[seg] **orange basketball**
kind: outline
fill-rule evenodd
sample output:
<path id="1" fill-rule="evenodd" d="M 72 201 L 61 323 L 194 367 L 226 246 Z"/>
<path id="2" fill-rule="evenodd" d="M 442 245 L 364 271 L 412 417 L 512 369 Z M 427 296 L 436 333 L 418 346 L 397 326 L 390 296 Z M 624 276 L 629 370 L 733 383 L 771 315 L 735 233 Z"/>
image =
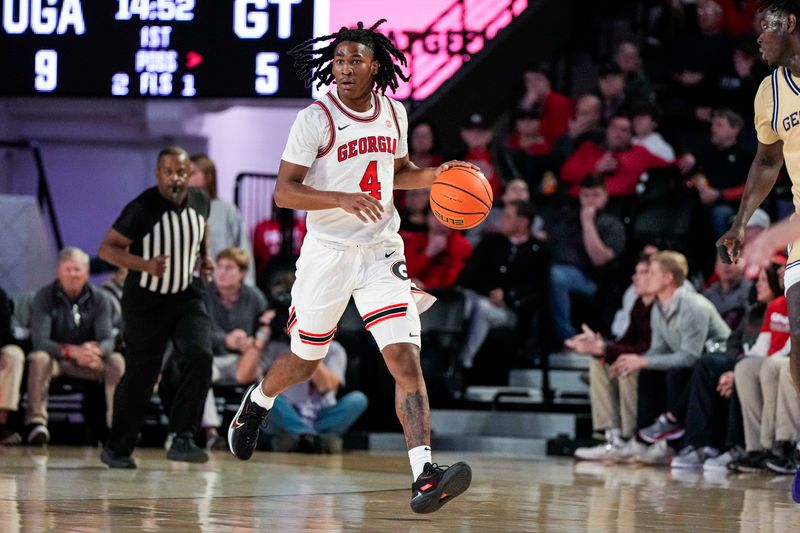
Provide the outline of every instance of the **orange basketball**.
<path id="1" fill-rule="evenodd" d="M 472 228 L 480 224 L 486 217 L 490 211 L 493 199 L 491 188 L 487 179 L 479 171 L 461 167 L 455 167 L 442 172 L 432 184 L 430 194 L 430 204 L 432 211 L 441 223 L 450 228 L 462 230 Z"/>

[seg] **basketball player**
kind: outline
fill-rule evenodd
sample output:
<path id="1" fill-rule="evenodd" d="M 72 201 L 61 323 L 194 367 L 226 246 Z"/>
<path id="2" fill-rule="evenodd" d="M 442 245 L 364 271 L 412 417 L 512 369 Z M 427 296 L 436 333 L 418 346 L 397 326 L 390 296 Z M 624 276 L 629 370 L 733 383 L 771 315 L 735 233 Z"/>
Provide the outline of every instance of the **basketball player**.
<path id="1" fill-rule="evenodd" d="M 738 259 L 744 237 L 744 227 L 755 210 L 764 200 L 774 185 L 781 167 L 785 163 L 793 185 L 792 189 L 796 211 L 800 210 L 800 120 L 797 115 L 800 104 L 800 44 L 800 0 L 758 0 L 761 30 L 758 41 L 763 59 L 771 66 L 776 67 L 772 74 L 763 80 L 755 97 L 755 123 L 758 140 L 758 149 L 750 169 L 740 207 L 730 230 L 721 237 L 717 244 L 722 260 L 730 262 Z M 785 276 L 785 283 L 792 334 L 790 368 L 795 385 L 800 387 L 800 282 L 800 242 L 796 241 L 791 245 Z M 796 476 L 792 492 L 793 498 L 800 504 L 800 477 Z"/>
<path id="2" fill-rule="evenodd" d="M 393 189 L 427 188 L 442 171 L 457 166 L 477 168 L 467 163 L 452 160 L 436 168 L 418 168 L 408 159 L 407 118 L 403 106 L 383 94 L 387 88 L 397 89 L 399 78 L 408 81 L 392 58 L 406 64 L 404 55 L 376 29 L 385 19 L 366 29 L 360 21 L 356 29 L 341 28 L 337 33 L 305 42 L 293 50 L 297 71 L 309 85 L 316 80 L 318 87 L 335 80 L 337 88 L 300 112 L 293 126 L 280 164 L 274 200 L 281 207 L 308 211 L 308 232 L 298 260 L 288 327 L 291 337 L 291 351 L 277 359 L 262 382 L 247 391 L 229 430 L 229 448 L 240 460 L 252 457 L 260 427 L 278 394 L 295 384 L 309 379 L 325 356 L 339 320 L 352 294 L 366 327 L 372 333 L 396 382 L 396 411 L 404 430 L 413 477 L 411 507 L 417 513 L 432 512 L 467 489 L 471 481 L 471 468 L 462 461 L 445 468 L 431 460 L 429 403 L 420 364 L 420 320 L 404 261 L 403 243 L 398 234 L 399 217 L 392 201 Z M 314 48 L 319 41 L 329 41 L 326 47 Z"/>

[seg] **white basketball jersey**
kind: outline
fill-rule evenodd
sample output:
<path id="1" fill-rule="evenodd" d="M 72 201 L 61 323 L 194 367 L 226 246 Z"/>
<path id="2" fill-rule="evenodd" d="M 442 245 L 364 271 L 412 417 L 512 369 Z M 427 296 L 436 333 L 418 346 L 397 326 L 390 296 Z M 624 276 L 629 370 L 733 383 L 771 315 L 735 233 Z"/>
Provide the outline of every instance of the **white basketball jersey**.
<path id="1" fill-rule="evenodd" d="M 407 119 L 404 106 L 388 97 L 372 92 L 372 108 L 362 114 L 347 108 L 332 91 L 298 113 L 290 133 L 282 160 L 310 168 L 303 183 L 320 191 L 365 192 L 380 200 L 384 210 L 381 221 L 364 223 L 355 216 L 339 208 L 309 211 L 307 221 L 308 232 L 320 239 L 362 244 L 380 242 L 398 232 L 400 219 L 393 202 L 394 161 L 407 155 Z"/>

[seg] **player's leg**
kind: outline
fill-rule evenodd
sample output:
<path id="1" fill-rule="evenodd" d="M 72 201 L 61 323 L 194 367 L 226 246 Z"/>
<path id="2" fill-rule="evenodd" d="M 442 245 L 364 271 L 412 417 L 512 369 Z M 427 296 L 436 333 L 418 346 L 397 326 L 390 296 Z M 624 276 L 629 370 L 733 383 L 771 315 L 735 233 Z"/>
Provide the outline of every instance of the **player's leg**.
<path id="1" fill-rule="evenodd" d="M 432 462 L 430 442 L 430 413 L 427 391 L 420 363 L 421 329 L 418 311 L 413 298 L 403 259 L 392 255 L 387 259 L 381 246 L 364 252 L 367 265 L 359 288 L 353 292 L 353 296 L 366 328 L 373 336 L 395 381 L 395 402 L 396 412 L 404 430 L 413 476 L 411 507 L 415 512 L 426 513 L 435 511 L 468 488 L 471 482 L 471 468 L 461 461 L 449 467 L 441 467 Z M 387 249 L 402 250 L 402 242 L 390 242 Z"/>
<path id="2" fill-rule="evenodd" d="M 790 372 L 795 386 L 800 391 L 800 242 L 796 241 L 791 247 L 784 278 L 789 316 L 791 335 Z M 797 471 L 792 486 L 792 496 L 795 502 L 800 503 L 800 470 Z"/>
<path id="3" fill-rule="evenodd" d="M 277 395 L 298 383 L 308 380 L 324 357 L 335 334 L 336 326 L 349 301 L 356 273 L 359 268 L 356 249 L 342 247 L 331 248 L 308 235 L 297 264 L 296 280 L 292 288 L 292 305 L 287 325 L 291 338 L 291 351 L 277 357 L 262 381 L 248 389 L 236 414 L 229 427 L 228 436 L 230 450 L 237 458 L 245 460 L 251 457 L 257 443 L 259 430 L 273 405 Z"/>

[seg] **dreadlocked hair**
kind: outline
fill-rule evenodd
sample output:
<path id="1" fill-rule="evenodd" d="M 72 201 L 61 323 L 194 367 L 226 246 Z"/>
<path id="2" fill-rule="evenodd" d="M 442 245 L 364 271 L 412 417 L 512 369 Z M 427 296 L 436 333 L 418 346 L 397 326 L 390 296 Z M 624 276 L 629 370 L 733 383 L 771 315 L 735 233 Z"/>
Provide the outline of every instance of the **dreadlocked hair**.
<path id="1" fill-rule="evenodd" d="M 800 0 L 758 0 L 757 5 L 758 12 L 771 11 L 782 11 L 793 14 L 798 17 L 800 17 Z"/>
<path id="2" fill-rule="evenodd" d="M 380 64 L 373 81 L 378 91 L 385 94 L 387 87 L 394 92 L 399 86 L 398 78 L 407 82 L 411 76 L 405 76 L 395 61 L 399 61 L 403 66 L 407 65 L 406 57 L 387 37 L 375 30 L 387 20 L 382 18 L 366 30 L 363 22 L 359 21 L 356 28 L 342 27 L 337 33 L 308 40 L 291 49 L 288 54 L 294 58 L 295 71 L 307 88 L 316 81 L 316 88 L 330 84 L 334 79 L 332 70 L 334 53 L 337 45 L 345 40 L 360 43 L 372 50 L 374 58 Z M 315 49 L 314 44 L 325 41 L 330 41 L 327 46 Z"/>

